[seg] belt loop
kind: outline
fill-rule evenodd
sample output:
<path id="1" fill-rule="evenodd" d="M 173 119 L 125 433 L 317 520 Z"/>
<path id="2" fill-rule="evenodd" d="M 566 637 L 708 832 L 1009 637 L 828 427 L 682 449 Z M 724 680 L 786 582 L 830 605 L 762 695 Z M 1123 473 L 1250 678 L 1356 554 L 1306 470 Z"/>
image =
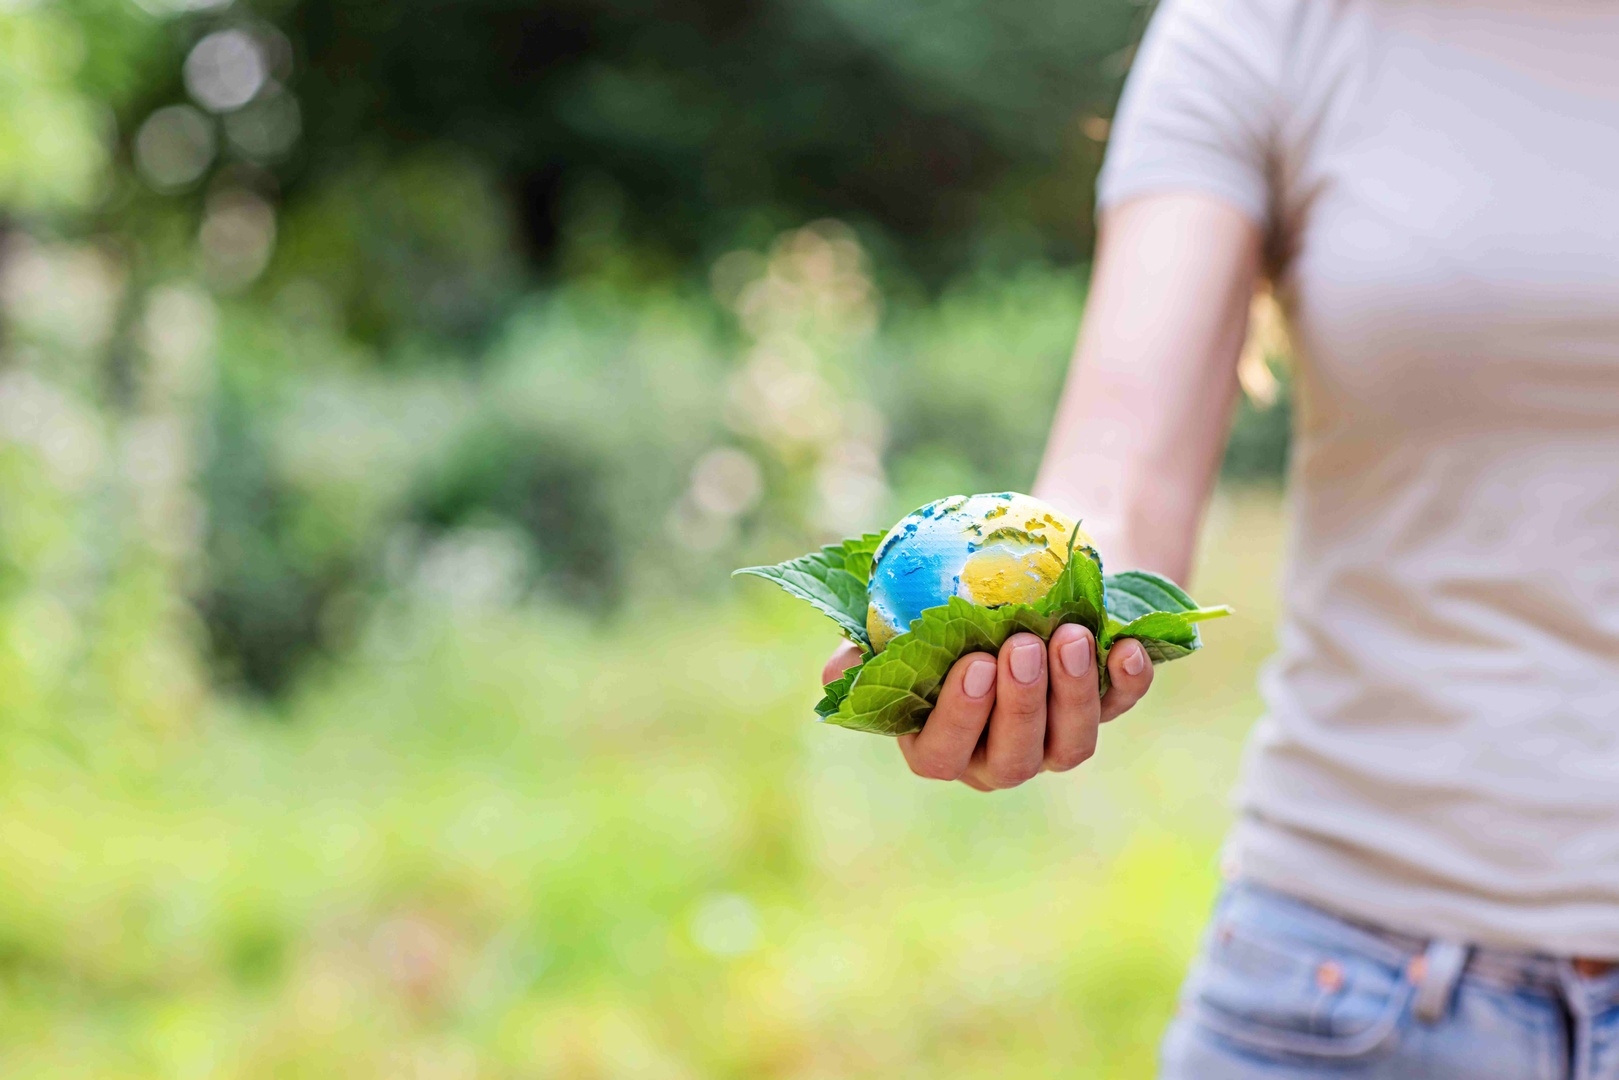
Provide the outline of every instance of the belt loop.
<path id="1" fill-rule="evenodd" d="M 1469 949 L 1465 944 L 1436 938 L 1429 946 L 1421 959 L 1413 1011 L 1414 1018 L 1426 1024 L 1434 1024 L 1441 1020 L 1447 1012 L 1451 998 L 1468 959 Z"/>

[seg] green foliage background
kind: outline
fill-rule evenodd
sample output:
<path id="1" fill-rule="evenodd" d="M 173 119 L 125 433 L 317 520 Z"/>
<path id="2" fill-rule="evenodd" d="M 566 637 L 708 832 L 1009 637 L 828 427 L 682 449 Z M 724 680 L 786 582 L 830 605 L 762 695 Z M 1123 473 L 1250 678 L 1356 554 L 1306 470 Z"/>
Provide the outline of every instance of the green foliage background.
<path id="1" fill-rule="evenodd" d="M 1253 705 L 1250 670 L 1265 650 L 1287 406 L 1241 406 L 1228 473 L 1197 595 L 1240 608 L 1080 775 L 989 800 L 912 781 L 885 744 L 810 724 L 827 633 L 789 602 L 729 584 L 726 571 L 884 524 L 941 493 L 1027 486 L 1082 311 L 1092 188 L 1109 112 L 1144 12 L 1132 3 L 561 2 L 41 0 L 0 6 L 0 833 L 0 1065 L 9 1075 L 96 1076 L 1142 1076 L 1211 888 L 1217 806 Z"/>

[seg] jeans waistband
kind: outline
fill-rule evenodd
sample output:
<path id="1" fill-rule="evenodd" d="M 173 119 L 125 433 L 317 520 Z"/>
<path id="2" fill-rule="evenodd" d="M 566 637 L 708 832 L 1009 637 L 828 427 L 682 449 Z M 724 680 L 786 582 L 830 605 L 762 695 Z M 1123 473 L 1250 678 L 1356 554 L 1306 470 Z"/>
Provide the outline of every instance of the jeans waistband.
<path id="1" fill-rule="evenodd" d="M 1465 975 L 1512 987 L 1536 988 L 1554 992 L 1562 987 L 1560 958 L 1540 953 L 1486 945 L 1468 946 L 1465 967 Z M 1435 939 L 1405 932 L 1355 918 L 1250 881 L 1243 880 L 1236 883 L 1238 887 L 1266 895 L 1280 901 L 1313 909 L 1351 927 L 1412 960 L 1425 956 Z M 1614 974 L 1605 974 L 1602 978 L 1611 978 Z"/>

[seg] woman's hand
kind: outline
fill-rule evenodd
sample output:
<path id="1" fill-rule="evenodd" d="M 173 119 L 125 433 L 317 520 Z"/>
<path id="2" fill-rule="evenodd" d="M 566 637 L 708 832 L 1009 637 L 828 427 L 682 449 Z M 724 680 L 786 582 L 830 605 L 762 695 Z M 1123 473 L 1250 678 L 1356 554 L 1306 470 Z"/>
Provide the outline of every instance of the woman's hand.
<path id="1" fill-rule="evenodd" d="M 937 703 L 921 732 L 899 736 L 898 744 L 911 770 L 921 777 L 960 781 L 980 791 L 1015 787 L 1043 771 L 1066 772 L 1090 758 L 1096 749 L 1098 726 L 1124 713 L 1138 702 L 1151 685 L 1154 669 L 1142 646 L 1134 640 L 1119 641 L 1110 651 L 1108 665 L 1111 687 L 1105 696 L 1099 695 L 1093 636 L 1083 627 L 1067 623 L 1055 631 L 1049 644 L 1029 632 L 1012 635 L 995 655 L 979 652 L 961 657 L 949 671 Z M 831 682 L 860 659 L 858 648 L 845 642 L 823 668 L 823 682 Z"/>
<path id="2" fill-rule="evenodd" d="M 1111 565 L 1147 568 L 1187 581 L 1197 529 L 1217 475 L 1238 387 L 1236 369 L 1262 259 L 1263 229 L 1220 197 L 1164 191 L 1128 200 L 1104 212 L 1081 338 L 1033 493 L 1083 520 Z M 1013 787 L 1044 770 L 1070 770 L 1094 754 L 1098 726 L 1133 707 L 1151 685 L 1153 668 L 1140 643 L 1125 639 L 1109 652 L 1110 691 L 1099 699 L 1091 635 L 1072 623 L 1059 628 L 1048 645 L 1027 632 L 1008 638 L 996 656 L 977 652 L 957 660 L 922 731 L 898 740 L 911 770 L 924 777 L 962 781 L 979 790 Z M 846 644 L 825 664 L 823 682 L 831 682 L 860 658 L 855 646 Z"/>

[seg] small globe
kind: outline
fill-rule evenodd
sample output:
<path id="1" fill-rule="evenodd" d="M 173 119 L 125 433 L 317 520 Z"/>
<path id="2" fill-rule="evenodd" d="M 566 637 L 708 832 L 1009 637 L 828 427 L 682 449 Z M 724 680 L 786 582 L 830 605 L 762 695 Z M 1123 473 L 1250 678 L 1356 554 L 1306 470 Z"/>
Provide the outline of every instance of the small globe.
<path id="1" fill-rule="evenodd" d="M 880 652 L 926 609 L 943 605 L 953 595 L 984 607 L 1033 602 L 1050 590 L 1067 561 L 1069 537 L 1074 534 L 1075 522 L 1052 507 L 1030 496 L 1008 492 L 943 498 L 913 511 L 892 528 L 876 549 L 869 584 L 869 603 L 866 626 L 873 650 Z M 1091 546 L 1091 539 L 1081 530 L 1075 546 Z"/>

